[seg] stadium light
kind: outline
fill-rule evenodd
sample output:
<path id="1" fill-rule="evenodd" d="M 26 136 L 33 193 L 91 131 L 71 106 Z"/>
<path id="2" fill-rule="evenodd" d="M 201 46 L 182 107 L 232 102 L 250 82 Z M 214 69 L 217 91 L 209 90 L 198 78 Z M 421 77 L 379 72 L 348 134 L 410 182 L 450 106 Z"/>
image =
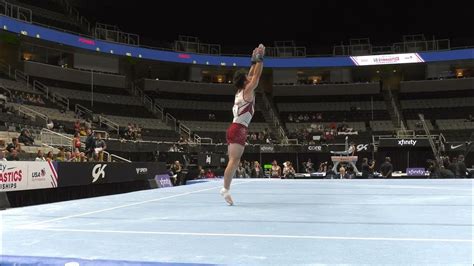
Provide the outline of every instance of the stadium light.
<path id="1" fill-rule="evenodd" d="M 36 34 L 36 38 L 40 38 L 40 35 L 38 34 Z"/>
<path id="2" fill-rule="evenodd" d="M 109 51 L 111 52 L 109 53 L 114 54 L 114 51 L 112 50 Z"/>
<path id="3" fill-rule="evenodd" d="M 27 36 L 28 35 L 27 31 L 22 30 L 20 33 L 23 35 Z"/>
<path id="4" fill-rule="evenodd" d="M 127 51 L 126 56 L 132 56 L 132 54 L 128 52 Z"/>
<path id="5" fill-rule="evenodd" d="M 99 46 L 98 48 L 97 46 L 96 51 L 98 51 L 99 53 L 100 49 Z"/>
<path id="6" fill-rule="evenodd" d="M 206 65 L 209 65 L 209 63 L 210 62 L 206 61 Z"/>
<path id="7" fill-rule="evenodd" d="M 192 63 L 195 64 L 198 62 L 195 60 L 193 60 Z"/>
<path id="8" fill-rule="evenodd" d="M 137 56 L 140 58 L 142 58 L 142 55 L 140 54 Z"/>
<path id="9" fill-rule="evenodd" d="M 5 25 L 3 25 L 3 29 L 6 30 L 9 28 Z"/>
<path id="10" fill-rule="evenodd" d="M 233 63 L 233 66 L 237 66 L 237 64 L 235 63 Z"/>

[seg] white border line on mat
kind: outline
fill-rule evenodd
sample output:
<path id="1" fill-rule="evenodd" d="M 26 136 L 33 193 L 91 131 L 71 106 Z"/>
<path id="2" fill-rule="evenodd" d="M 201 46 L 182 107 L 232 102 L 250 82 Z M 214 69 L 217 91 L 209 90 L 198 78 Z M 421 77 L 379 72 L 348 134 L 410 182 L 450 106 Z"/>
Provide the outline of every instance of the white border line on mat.
<path id="1" fill-rule="evenodd" d="M 474 242 L 474 239 L 453 239 L 423 238 L 403 238 L 381 237 L 361 237 L 339 236 L 312 236 L 290 235 L 255 234 L 224 233 L 210 233 L 188 232 L 177 232 L 155 231 L 137 231 L 129 230 L 131 231 L 117 230 L 103 230 L 81 229 L 44 228 L 31 228 L 24 228 L 28 230 L 39 231 L 70 232 L 87 233 L 101 233 L 122 234 L 165 235 L 188 236 L 225 237 L 235 237 L 258 238 L 288 239 L 298 239 L 305 240 L 303 239 L 318 240 L 354 240 L 377 241 L 401 241 L 424 242 Z"/>
<path id="2" fill-rule="evenodd" d="M 359 187 L 383 188 L 403 189 L 426 189 L 443 190 L 462 191 L 472 191 L 472 189 L 454 188 L 446 187 L 442 187 L 422 186 L 416 186 L 396 185 L 391 185 L 373 184 L 375 185 L 356 184 L 355 186 Z"/>
<path id="3" fill-rule="evenodd" d="M 22 229 L 27 229 L 31 227 L 47 223 L 59 221 L 68 219 L 78 217 L 109 211 L 124 208 L 143 204 L 153 202 L 184 196 L 201 192 L 211 190 L 217 189 L 222 187 L 222 185 L 216 186 L 209 188 L 192 191 L 179 194 L 170 196 L 153 199 L 144 201 L 126 204 L 99 210 L 88 212 L 82 213 L 66 216 L 56 218 L 42 221 L 18 226 L 15 228 Z M 253 180 L 249 181 L 245 181 L 233 184 L 234 186 L 237 185 L 246 183 L 253 182 Z"/>

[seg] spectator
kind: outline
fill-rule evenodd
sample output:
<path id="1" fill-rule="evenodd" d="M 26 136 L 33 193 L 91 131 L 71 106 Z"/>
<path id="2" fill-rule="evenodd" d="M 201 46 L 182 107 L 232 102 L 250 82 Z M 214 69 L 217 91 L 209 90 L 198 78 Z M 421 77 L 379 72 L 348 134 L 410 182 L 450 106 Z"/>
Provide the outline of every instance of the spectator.
<path id="1" fill-rule="evenodd" d="M 82 143 L 81 142 L 80 133 L 78 132 L 77 131 L 74 135 L 73 139 L 72 140 L 72 148 L 75 149 L 79 149 L 80 151 Z"/>
<path id="2" fill-rule="evenodd" d="M 38 150 L 37 153 L 37 157 L 36 155 L 35 161 L 46 161 L 45 157 L 44 159 L 44 155 L 42 151 L 43 150 Z"/>
<path id="3" fill-rule="evenodd" d="M 89 158 L 91 158 L 93 156 L 95 147 L 95 138 L 91 129 L 89 128 L 86 129 L 87 135 L 87 136 L 85 144 L 85 155 Z"/>
<path id="4" fill-rule="evenodd" d="M 65 154 L 65 160 L 63 161 L 67 162 L 71 162 L 73 158 L 72 155 L 73 154 L 69 151 L 66 151 Z"/>
<path id="5" fill-rule="evenodd" d="M 309 173 L 315 172 L 314 171 L 314 165 L 311 160 L 311 158 L 308 158 L 308 161 L 304 163 L 304 167 L 306 172 Z"/>
<path id="6" fill-rule="evenodd" d="M 380 169 L 381 175 L 382 173 L 383 178 L 391 178 L 392 176 L 393 168 L 393 164 L 392 166 L 390 157 L 386 157 L 385 160 L 385 162 L 381 165 Z"/>
<path id="7" fill-rule="evenodd" d="M 76 148 L 72 153 L 71 155 L 70 162 L 80 162 L 81 160 L 81 154 L 80 150 Z"/>
<path id="8" fill-rule="evenodd" d="M 326 173 L 328 170 L 328 162 L 326 161 L 324 162 L 322 162 L 319 167 L 318 172 L 322 172 Z"/>
<path id="9" fill-rule="evenodd" d="M 7 161 L 20 161 L 20 160 L 18 156 L 18 151 L 16 149 L 12 149 L 8 156 L 7 157 Z"/>
<path id="10" fill-rule="evenodd" d="M 50 119 L 48 119 L 48 121 L 46 125 L 47 129 L 52 130 L 54 128 L 54 124 L 52 120 Z"/>
<path id="11" fill-rule="evenodd" d="M 18 151 L 16 152 L 21 152 L 21 146 L 17 138 L 12 138 L 12 143 L 8 144 L 7 148 L 5 149 L 10 153 L 14 150 Z"/>
<path id="12" fill-rule="evenodd" d="M 252 168 L 251 177 L 254 178 L 263 178 L 263 171 L 258 161 L 255 161 L 253 166 Z"/>
<path id="13" fill-rule="evenodd" d="M 169 148 L 169 152 L 179 152 L 179 150 L 176 144 L 174 144 Z"/>
<path id="14" fill-rule="evenodd" d="M 102 139 L 101 133 L 98 133 L 97 131 L 95 141 L 94 147 L 95 145 L 94 154 L 94 155 L 97 161 L 102 162 L 104 159 L 104 152 L 106 149 L 107 148 L 105 140 Z"/>
<path id="15" fill-rule="evenodd" d="M 287 161 L 282 164 L 284 165 L 283 172 L 283 178 L 288 179 L 293 179 L 295 176 L 295 169 L 293 167 L 291 162 Z"/>
<path id="16" fill-rule="evenodd" d="M 174 185 L 176 186 L 182 184 L 182 167 L 180 162 L 179 161 L 175 161 L 174 164 L 171 165 L 171 169 L 170 169 L 174 177 L 175 184 Z"/>
<path id="17" fill-rule="evenodd" d="M 76 133 L 79 133 L 81 130 L 81 124 L 80 120 L 76 120 L 74 124 L 74 129 Z"/>
<path id="18" fill-rule="evenodd" d="M 468 119 L 465 121 L 470 122 L 474 122 L 474 116 L 471 114 L 469 114 Z"/>
<path id="19" fill-rule="evenodd" d="M 467 168 L 464 161 L 465 160 L 464 155 L 459 155 L 458 158 L 458 163 L 459 177 L 462 178 L 466 178 L 467 172 Z"/>
<path id="20" fill-rule="evenodd" d="M 20 134 L 19 138 L 18 139 L 19 142 L 22 143 L 27 146 L 32 146 L 34 144 L 34 140 L 30 133 L 28 129 L 23 129 Z"/>
<path id="21" fill-rule="evenodd" d="M 362 174 L 362 178 L 366 179 L 374 177 L 373 176 L 373 172 L 375 165 L 375 161 L 373 160 L 371 160 L 369 164 L 368 158 L 363 158 L 362 163 L 361 170 Z"/>
<path id="22" fill-rule="evenodd" d="M 45 157 L 46 161 L 51 162 L 54 160 L 54 156 L 52 151 L 49 151 L 47 154 L 46 159 Z"/>
<path id="23" fill-rule="evenodd" d="M 5 154 L 3 150 L 0 150 L 0 162 L 5 161 L 7 161 L 6 157 L 5 159 Z"/>
<path id="24" fill-rule="evenodd" d="M 275 159 L 272 163 L 271 171 L 270 176 L 273 178 L 280 178 L 281 176 L 282 171 L 280 166 L 278 164 L 276 160 Z"/>
<path id="25" fill-rule="evenodd" d="M 250 177 L 252 172 L 251 165 L 249 161 L 245 161 L 245 159 L 243 165 L 244 163 L 244 165 L 246 177 Z"/>
<path id="26" fill-rule="evenodd" d="M 40 95 L 37 95 L 36 102 L 41 105 L 45 105 L 45 103 Z"/>
<path id="27" fill-rule="evenodd" d="M 214 178 L 215 176 L 215 175 L 209 167 L 206 172 L 206 178 Z"/>
<path id="28" fill-rule="evenodd" d="M 63 149 L 60 149 L 56 157 L 56 160 L 54 161 L 61 162 L 65 162 L 66 160 L 65 154 Z"/>
<path id="29" fill-rule="evenodd" d="M 80 152 L 79 155 L 78 163 L 79 162 L 85 162 L 89 161 L 89 156 L 88 158 L 84 152 Z"/>
<path id="30" fill-rule="evenodd" d="M 349 177 L 350 176 L 346 173 L 346 169 L 344 167 L 340 167 L 339 172 L 337 176 L 338 179 L 348 179 Z"/>
<path id="31" fill-rule="evenodd" d="M 206 178 L 206 173 L 202 166 L 198 166 L 198 179 L 202 179 Z"/>
<path id="32" fill-rule="evenodd" d="M 236 178 L 244 178 L 248 177 L 246 175 L 245 169 L 242 162 L 241 163 L 240 161 L 239 166 L 236 171 L 236 175 L 235 173 Z"/>

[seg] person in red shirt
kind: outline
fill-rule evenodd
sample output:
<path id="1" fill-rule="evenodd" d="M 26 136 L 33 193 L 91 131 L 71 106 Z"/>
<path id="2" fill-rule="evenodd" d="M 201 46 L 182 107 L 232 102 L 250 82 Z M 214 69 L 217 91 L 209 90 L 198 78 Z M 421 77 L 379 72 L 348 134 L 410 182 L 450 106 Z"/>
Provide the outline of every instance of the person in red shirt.
<path id="1" fill-rule="evenodd" d="M 212 171 L 212 170 L 208 168 L 206 172 L 206 178 L 214 178 L 215 176 L 215 175 Z"/>

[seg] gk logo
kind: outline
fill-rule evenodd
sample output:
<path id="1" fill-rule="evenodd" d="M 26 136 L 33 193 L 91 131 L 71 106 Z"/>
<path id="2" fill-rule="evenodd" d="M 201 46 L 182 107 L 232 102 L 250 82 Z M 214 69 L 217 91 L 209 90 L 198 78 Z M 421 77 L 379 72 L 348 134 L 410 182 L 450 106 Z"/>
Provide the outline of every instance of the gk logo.
<path id="1" fill-rule="evenodd" d="M 368 145 L 370 144 L 360 144 L 356 147 L 358 152 L 363 151 L 367 151 L 368 149 Z"/>
<path id="2" fill-rule="evenodd" d="M 92 176 L 93 178 L 92 183 L 94 183 L 100 178 L 105 178 L 105 171 L 104 171 L 107 165 L 106 164 L 102 165 L 103 164 L 98 164 L 96 165 L 95 165 L 92 171 Z"/>

